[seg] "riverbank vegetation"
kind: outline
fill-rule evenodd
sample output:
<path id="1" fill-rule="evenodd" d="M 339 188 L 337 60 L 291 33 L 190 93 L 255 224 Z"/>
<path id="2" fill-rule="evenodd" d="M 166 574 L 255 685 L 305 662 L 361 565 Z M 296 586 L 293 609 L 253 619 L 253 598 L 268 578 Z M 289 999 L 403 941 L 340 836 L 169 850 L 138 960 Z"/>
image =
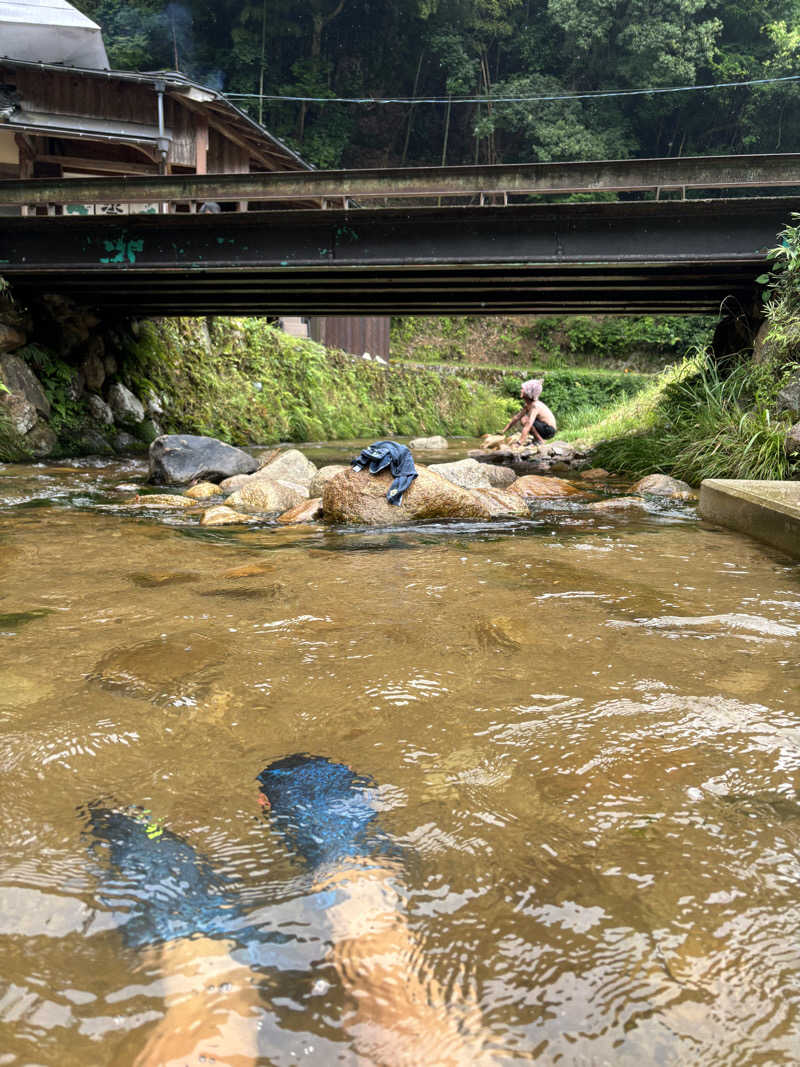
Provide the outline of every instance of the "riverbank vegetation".
<path id="1" fill-rule="evenodd" d="M 600 418 L 572 428 L 564 436 L 593 444 L 593 462 L 609 470 L 637 477 L 656 472 L 667 473 L 695 485 L 707 477 L 773 479 L 784 479 L 792 476 L 793 466 L 783 447 L 790 420 L 775 414 L 775 400 L 780 383 L 773 362 L 757 366 L 746 361 L 724 377 L 707 352 L 703 351 L 659 375 L 647 389 Z"/>
<path id="2" fill-rule="evenodd" d="M 543 371 L 568 367 L 654 372 L 684 357 L 689 350 L 710 342 L 715 320 L 709 316 L 547 316 L 458 316 L 395 317 L 392 321 L 391 345 L 393 361 L 456 365 L 461 368 L 492 366 L 534 367 Z"/>
<path id="3" fill-rule="evenodd" d="M 476 436 L 500 426 L 507 419 L 508 401 L 482 384 L 464 379 L 443 378 L 434 371 L 391 368 L 324 347 L 312 341 L 294 338 L 258 319 L 220 319 L 178 319 L 141 323 L 139 338 L 131 343 L 126 361 L 129 382 L 138 395 L 158 394 L 166 400 L 163 428 L 216 436 L 233 443 L 344 439 L 369 436 L 435 434 Z"/>

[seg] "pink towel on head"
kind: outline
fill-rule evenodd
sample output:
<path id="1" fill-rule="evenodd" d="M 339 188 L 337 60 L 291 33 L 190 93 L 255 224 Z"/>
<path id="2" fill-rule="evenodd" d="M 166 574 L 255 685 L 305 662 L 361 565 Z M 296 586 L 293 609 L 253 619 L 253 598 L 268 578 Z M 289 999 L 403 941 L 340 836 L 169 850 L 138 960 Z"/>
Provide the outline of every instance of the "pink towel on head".
<path id="1" fill-rule="evenodd" d="M 538 400 L 543 388 L 543 380 L 539 379 L 531 379 L 522 383 L 521 390 L 526 399 L 534 401 Z"/>

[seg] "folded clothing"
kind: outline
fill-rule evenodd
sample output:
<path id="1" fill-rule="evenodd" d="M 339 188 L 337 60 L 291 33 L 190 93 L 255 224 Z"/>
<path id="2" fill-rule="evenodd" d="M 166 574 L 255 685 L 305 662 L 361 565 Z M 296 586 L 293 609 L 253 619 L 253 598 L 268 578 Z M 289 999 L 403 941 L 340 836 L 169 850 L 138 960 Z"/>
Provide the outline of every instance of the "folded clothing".
<path id="1" fill-rule="evenodd" d="M 386 496 L 389 503 L 396 506 L 400 505 L 405 492 L 417 476 L 412 454 L 406 446 L 390 441 L 378 441 L 364 448 L 356 459 L 351 461 L 351 465 L 356 472 L 367 468 L 374 475 L 389 467 L 391 473 L 394 477 Z"/>

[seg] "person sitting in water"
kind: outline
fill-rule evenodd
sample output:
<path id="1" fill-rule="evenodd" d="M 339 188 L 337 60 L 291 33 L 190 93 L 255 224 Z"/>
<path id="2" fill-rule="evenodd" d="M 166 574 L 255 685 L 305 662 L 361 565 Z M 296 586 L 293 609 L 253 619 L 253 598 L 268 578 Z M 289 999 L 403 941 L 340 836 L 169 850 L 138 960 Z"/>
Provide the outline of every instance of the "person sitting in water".
<path id="1" fill-rule="evenodd" d="M 542 402 L 539 398 L 543 388 L 543 381 L 539 379 L 531 379 L 522 383 L 520 391 L 520 397 L 523 402 L 523 408 L 511 418 L 501 432 L 505 433 L 516 423 L 521 422 L 521 430 L 519 444 L 524 446 L 530 433 L 538 444 L 555 436 L 557 428 L 555 417 L 547 405 Z"/>
<path id="2" fill-rule="evenodd" d="M 312 876 L 311 893 L 325 900 L 330 942 L 329 958 L 352 1004 L 342 1020 L 358 1056 L 393 1067 L 431 1063 L 446 1065 L 489 1063 L 488 1048 L 477 1005 L 466 997 L 456 1003 L 433 975 L 406 920 L 400 852 L 377 824 L 376 783 L 325 757 L 297 754 L 273 762 L 258 775 L 260 802 L 287 846 Z M 259 1061 L 258 1016 L 263 1012 L 255 977 L 241 948 L 260 933 L 249 926 L 229 886 L 186 842 L 146 817 L 95 809 L 90 820 L 94 841 L 105 846 L 115 894 L 120 894 L 120 874 L 127 886 L 124 896 L 137 902 L 125 928 L 128 943 L 144 947 L 143 966 L 158 977 L 165 992 L 166 1012 L 135 1060 L 136 1067 L 199 1064 L 213 1058 L 219 1066 L 249 1067 Z"/>

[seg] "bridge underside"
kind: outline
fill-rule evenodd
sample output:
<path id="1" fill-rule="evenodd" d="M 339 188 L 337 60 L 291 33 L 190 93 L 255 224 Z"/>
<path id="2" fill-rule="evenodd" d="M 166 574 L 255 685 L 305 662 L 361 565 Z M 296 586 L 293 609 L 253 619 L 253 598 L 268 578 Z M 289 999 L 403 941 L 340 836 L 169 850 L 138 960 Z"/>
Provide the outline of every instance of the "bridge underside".
<path id="1" fill-rule="evenodd" d="M 767 251 L 800 203 L 795 197 L 679 201 L 525 205 L 512 207 L 368 209 L 75 218 L 7 218 L 0 229 L 0 271 L 23 302 L 52 291 L 71 296 L 81 304 L 133 315 L 232 314 L 447 314 L 501 312 L 567 313 L 716 312 L 725 297 L 734 297 L 746 308 L 752 307 Z"/>

